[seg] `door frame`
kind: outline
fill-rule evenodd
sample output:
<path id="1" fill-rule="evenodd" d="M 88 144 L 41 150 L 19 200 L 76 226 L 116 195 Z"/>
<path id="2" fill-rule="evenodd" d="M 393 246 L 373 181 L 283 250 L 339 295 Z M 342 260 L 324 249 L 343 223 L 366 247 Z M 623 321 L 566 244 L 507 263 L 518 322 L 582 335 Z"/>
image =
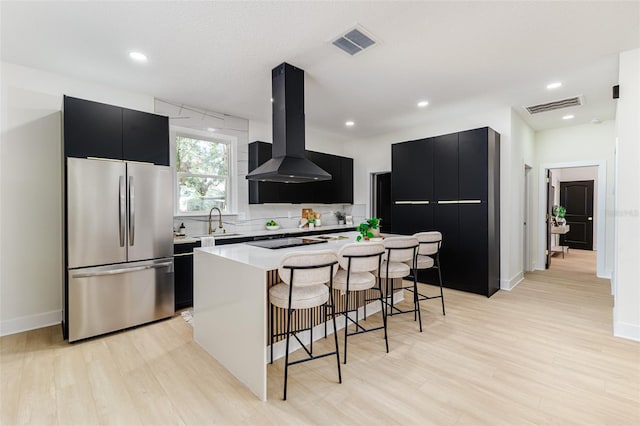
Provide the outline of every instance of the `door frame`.
<path id="1" fill-rule="evenodd" d="M 531 233 L 532 204 L 531 187 L 532 175 L 533 167 L 526 163 L 524 165 L 524 182 L 523 227 L 523 270 L 526 272 L 533 270 L 531 259 L 531 244 L 532 240 Z"/>
<path id="2" fill-rule="evenodd" d="M 606 201 L 606 161 L 602 160 L 582 161 L 558 163 L 544 163 L 540 165 L 538 190 L 539 194 L 538 211 L 538 259 L 545 259 L 546 225 L 545 221 L 540 219 L 545 217 L 546 211 L 546 183 L 545 181 L 547 169 L 556 169 L 582 167 L 598 166 L 598 177 L 597 186 L 599 194 L 596 207 L 599 219 L 596 228 L 597 242 L 596 246 L 597 252 L 597 277 L 610 279 L 612 277 L 606 273 L 605 266 L 605 232 L 607 220 L 605 215 Z M 544 262 L 542 262 L 542 267 L 537 269 L 544 269 Z"/>

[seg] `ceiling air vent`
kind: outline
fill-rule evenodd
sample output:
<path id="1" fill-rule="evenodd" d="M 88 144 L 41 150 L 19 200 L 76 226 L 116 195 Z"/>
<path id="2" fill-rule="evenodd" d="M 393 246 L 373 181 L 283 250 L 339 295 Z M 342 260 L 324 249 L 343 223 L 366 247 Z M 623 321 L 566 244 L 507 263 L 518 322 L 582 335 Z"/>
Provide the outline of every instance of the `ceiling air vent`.
<path id="1" fill-rule="evenodd" d="M 532 106 L 524 107 L 530 114 L 534 114 L 560 109 L 571 107 L 580 106 L 584 105 L 581 96 L 574 97 L 565 99 L 542 104 Z"/>
<path id="2" fill-rule="evenodd" d="M 345 34 L 339 37 L 332 42 L 334 45 L 350 55 L 355 55 L 372 46 L 376 43 L 370 36 L 365 34 L 362 28 L 353 28 Z"/>

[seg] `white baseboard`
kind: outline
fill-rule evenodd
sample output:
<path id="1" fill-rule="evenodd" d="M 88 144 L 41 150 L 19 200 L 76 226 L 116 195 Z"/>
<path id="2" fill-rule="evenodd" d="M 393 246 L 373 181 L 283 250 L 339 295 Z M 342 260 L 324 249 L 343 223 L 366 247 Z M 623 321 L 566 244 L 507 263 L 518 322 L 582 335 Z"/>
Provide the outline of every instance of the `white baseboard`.
<path id="1" fill-rule="evenodd" d="M 614 336 L 628 339 L 636 341 L 640 341 L 640 325 L 632 324 L 621 322 L 614 322 Z"/>
<path id="2" fill-rule="evenodd" d="M 286 344 L 286 340 L 282 340 L 274 344 L 273 357 L 276 360 L 285 356 Z M 324 338 L 324 323 L 314 326 L 313 331 L 314 341 Z M 377 301 L 367 304 L 367 317 L 380 311 L 380 303 Z M 289 345 L 289 353 L 292 353 L 301 347 L 296 339 L 291 338 Z M 342 315 L 336 318 L 336 327 L 339 331 L 345 327 L 345 319 Z M 309 344 L 310 333 L 306 331 L 298 334 L 298 336 L 303 343 Z M 394 294 L 394 303 L 404 300 L 403 292 L 399 291 Z M 327 325 L 327 336 L 331 336 L 334 333 L 332 321 L 329 321 Z M 270 359 L 270 345 L 267 345 L 265 358 L 268 362 Z M 358 312 L 359 318 L 364 318 L 364 308 L 360 307 Z"/>
<path id="3" fill-rule="evenodd" d="M 62 312 L 58 310 L 53 311 L 27 316 L 6 320 L 0 322 L 0 336 L 9 335 L 40 328 L 47 327 L 52 325 L 61 324 Z"/>
<path id="4" fill-rule="evenodd" d="M 500 289 L 503 290 L 510 291 L 522 281 L 524 280 L 524 273 L 520 271 L 517 275 L 509 280 L 501 279 L 500 284 Z"/>
<path id="5" fill-rule="evenodd" d="M 598 279 L 599 278 L 608 279 L 612 279 L 612 270 L 605 270 L 603 274 L 597 274 Z"/>

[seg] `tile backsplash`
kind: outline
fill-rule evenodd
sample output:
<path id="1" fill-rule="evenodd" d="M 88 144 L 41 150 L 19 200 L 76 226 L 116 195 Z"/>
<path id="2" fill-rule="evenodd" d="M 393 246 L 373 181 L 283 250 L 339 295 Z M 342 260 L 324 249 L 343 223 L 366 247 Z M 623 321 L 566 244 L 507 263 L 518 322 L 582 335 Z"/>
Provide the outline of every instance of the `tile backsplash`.
<path id="1" fill-rule="evenodd" d="M 303 208 L 311 208 L 316 212 L 321 214 L 322 225 L 334 225 L 338 223 L 334 213 L 338 211 L 344 211 L 346 215 L 353 215 L 354 224 L 362 222 L 366 216 L 366 205 L 362 204 L 348 205 L 335 204 L 329 205 L 277 204 L 266 204 L 262 205 L 248 205 L 248 211 L 235 215 L 223 215 L 223 224 L 228 233 L 249 233 L 255 231 L 261 231 L 265 229 L 265 223 L 270 220 L 274 220 L 284 229 L 296 228 L 298 226 Z M 187 235 L 194 236 L 208 234 L 208 215 L 202 216 L 174 216 L 174 230 L 178 230 L 181 224 L 184 223 Z M 217 227 L 217 216 L 215 212 L 211 223 Z"/>

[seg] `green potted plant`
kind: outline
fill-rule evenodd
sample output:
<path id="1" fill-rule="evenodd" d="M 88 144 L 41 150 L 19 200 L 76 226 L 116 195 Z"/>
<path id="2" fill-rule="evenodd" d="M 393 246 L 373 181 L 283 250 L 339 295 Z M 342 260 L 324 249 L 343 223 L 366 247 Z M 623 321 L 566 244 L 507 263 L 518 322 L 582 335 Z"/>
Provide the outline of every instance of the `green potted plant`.
<path id="1" fill-rule="evenodd" d="M 341 225 L 345 224 L 346 215 L 344 212 L 340 211 L 336 211 L 335 214 L 335 216 L 337 220 L 339 225 Z"/>
<path id="2" fill-rule="evenodd" d="M 564 225 L 566 222 L 565 217 L 566 213 L 566 209 L 564 206 L 558 205 L 554 205 L 552 209 L 552 215 L 554 216 L 554 220 L 557 226 L 558 225 Z"/>
<path id="3" fill-rule="evenodd" d="M 361 241 L 364 237 L 365 240 L 379 236 L 379 226 L 380 220 L 377 218 L 369 218 L 364 222 L 360 223 L 357 228 L 357 231 L 361 234 L 357 236 L 357 241 Z"/>
<path id="4" fill-rule="evenodd" d="M 316 219 L 314 218 L 309 218 L 308 220 L 307 218 L 307 223 L 310 230 L 315 228 L 316 223 Z"/>

